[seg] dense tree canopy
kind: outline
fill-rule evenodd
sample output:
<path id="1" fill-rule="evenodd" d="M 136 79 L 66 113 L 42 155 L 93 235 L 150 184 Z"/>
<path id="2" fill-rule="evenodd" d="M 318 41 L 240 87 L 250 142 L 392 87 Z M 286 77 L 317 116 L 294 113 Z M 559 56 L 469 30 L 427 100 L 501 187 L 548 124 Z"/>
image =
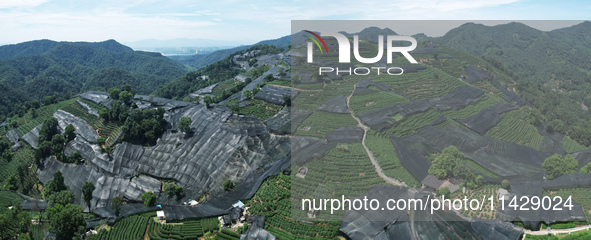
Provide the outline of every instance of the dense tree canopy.
<path id="1" fill-rule="evenodd" d="M 0 211 L 0 233 L 8 231 L 11 226 L 17 228 L 19 232 L 25 233 L 29 232 L 29 228 L 31 224 L 31 215 L 27 212 L 23 211 L 21 204 L 17 200 L 11 204 L 13 204 L 12 209 L 8 210 Z M 16 230 L 13 227 L 11 230 L 12 231 Z"/>
<path id="2" fill-rule="evenodd" d="M 164 109 L 160 107 L 156 109 L 147 109 L 141 110 L 136 108 L 132 103 L 134 91 L 130 84 L 125 84 L 118 96 L 119 100 L 111 103 L 111 109 L 103 108 L 98 113 L 103 120 L 123 123 L 124 140 L 132 143 L 154 145 L 158 137 L 162 135 L 166 122 L 164 119 Z M 112 96 L 116 91 L 112 89 Z M 104 141 L 98 144 L 103 145 Z"/>
<path id="3" fill-rule="evenodd" d="M 180 128 L 178 129 L 185 133 L 190 131 L 190 126 L 192 123 L 192 121 L 190 117 L 181 117 L 178 127 Z"/>
<path id="4" fill-rule="evenodd" d="M 183 187 L 176 185 L 172 183 L 168 183 L 164 188 L 164 193 L 168 195 L 169 198 L 174 196 L 179 197 L 180 197 L 183 195 L 184 189 Z"/>
<path id="5" fill-rule="evenodd" d="M 80 206 L 72 204 L 63 205 L 59 204 L 55 204 L 47 210 L 47 215 L 49 219 L 50 223 L 50 230 L 56 234 L 58 239 L 71 239 L 76 236 L 83 233 L 85 229 L 86 222 L 82 213 L 82 209 Z"/>
<path id="6" fill-rule="evenodd" d="M 120 213 L 122 202 L 121 197 L 117 196 L 113 198 L 111 202 L 111 209 L 112 209 L 115 211 L 115 215 L 118 216 L 120 215 Z"/>
<path id="7" fill-rule="evenodd" d="M 0 159 L 4 159 L 4 161 L 8 163 L 12 161 L 14 155 L 11 150 L 11 144 L 7 139 L 3 138 L 1 139 L 0 140 Z"/>
<path id="8" fill-rule="evenodd" d="M 448 198 L 450 197 L 450 193 L 451 193 L 448 187 L 446 186 L 447 187 L 443 187 L 437 190 L 437 194 L 440 196 L 445 196 L 443 197 Z"/>
<path id="9" fill-rule="evenodd" d="M 158 137 L 161 136 L 164 131 L 164 127 L 166 123 L 164 119 L 164 109 L 160 107 L 154 110 L 150 109 L 146 109 L 142 110 L 136 109 L 131 110 L 126 120 L 123 128 L 125 136 L 125 140 L 132 142 L 144 144 L 154 145 Z"/>
<path id="10" fill-rule="evenodd" d="M 91 208 L 90 201 L 92 200 L 93 196 L 93 191 L 95 190 L 95 186 L 93 182 L 89 181 L 88 181 L 84 183 L 82 189 L 83 199 L 89 209 Z"/>
<path id="11" fill-rule="evenodd" d="M 53 194 L 68 189 L 64 182 L 64 178 L 61 172 L 59 170 L 54 173 L 52 180 L 50 180 L 45 184 L 44 193 L 45 197 L 48 198 Z"/>
<path id="12" fill-rule="evenodd" d="M 64 134 L 64 138 L 66 142 L 67 143 L 71 141 L 76 137 L 74 125 L 70 124 L 65 128 Z"/>
<path id="13" fill-rule="evenodd" d="M 466 187 L 471 188 L 475 188 L 480 186 L 483 177 L 481 175 L 477 175 L 474 170 L 467 166 L 466 161 L 472 161 L 465 158 L 461 152 L 455 146 L 451 145 L 444 149 L 441 154 L 437 155 L 428 171 L 428 173 L 436 176 L 437 178 L 442 179 L 452 177 L 465 180 Z"/>
<path id="14" fill-rule="evenodd" d="M 74 127 L 70 125 L 66 128 L 63 135 L 59 134 L 58 122 L 56 118 L 50 116 L 43 124 L 39 132 L 38 142 L 39 144 L 39 149 L 36 150 L 35 155 L 36 162 L 39 163 L 44 158 L 53 154 L 56 156 L 57 160 L 68 162 L 70 161 L 64 156 L 63 151 L 66 143 L 66 139 L 71 139 L 75 138 Z"/>
<path id="15" fill-rule="evenodd" d="M 441 179 L 452 176 L 452 172 L 460 160 L 463 156 L 462 155 L 455 146 L 451 145 L 443 150 L 442 153 L 438 155 L 432 163 L 431 167 L 429 169 L 428 173 L 434 175 L 438 178 Z"/>
<path id="16" fill-rule="evenodd" d="M 54 117 L 50 117 L 44 122 L 40 131 L 39 132 L 39 139 L 38 137 L 39 142 L 48 141 L 52 140 L 51 139 L 54 135 L 59 133 L 58 124 L 58 120 Z"/>
<path id="17" fill-rule="evenodd" d="M 156 205 L 156 195 L 151 191 L 147 191 L 149 192 L 145 192 L 141 197 L 145 207 L 151 207 Z"/>
<path id="18" fill-rule="evenodd" d="M 591 173 L 591 163 L 589 163 L 587 164 L 581 168 L 580 173 Z"/>
<path id="19" fill-rule="evenodd" d="M 114 87 L 113 87 L 109 89 L 108 92 L 109 93 L 111 98 L 115 100 L 119 99 L 120 90 L 118 88 Z"/>
<path id="20" fill-rule="evenodd" d="M 50 207 L 56 204 L 60 204 L 63 206 L 64 206 L 70 203 L 73 203 L 74 197 L 71 191 L 67 190 L 64 190 L 57 192 L 50 195 L 49 200 Z"/>
<path id="21" fill-rule="evenodd" d="M 558 154 L 554 154 L 544 160 L 542 166 L 546 172 L 546 179 L 553 179 L 565 174 L 577 173 L 576 172 L 578 168 L 578 163 L 576 159 L 572 155 L 568 154 L 564 157 Z"/>
<path id="22" fill-rule="evenodd" d="M 223 189 L 227 191 L 228 191 L 234 188 L 235 186 L 235 184 L 229 179 L 223 182 Z"/>

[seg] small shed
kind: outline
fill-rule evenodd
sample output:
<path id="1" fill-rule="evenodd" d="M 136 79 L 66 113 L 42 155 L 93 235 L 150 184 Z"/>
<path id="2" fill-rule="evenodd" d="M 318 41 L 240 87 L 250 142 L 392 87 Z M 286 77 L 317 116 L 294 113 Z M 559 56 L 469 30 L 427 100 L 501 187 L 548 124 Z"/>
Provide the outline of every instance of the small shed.
<path id="1" fill-rule="evenodd" d="M 157 211 L 157 220 L 160 221 L 165 221 L 166 219 L 164 212 L 165 211 Z"/>
<path id="2" fill-rule="evenodd" d="M 439 189 L 443 188 L 444 187 L 448 187 L 448 189 L 449 189 L 451 193 L 453 193 L 459 190 L 461 188 L 457 185 L 452 183 L 451 181 L 445 180 L 441 185 Z"/>
<path id="3" fill-rule="evenodd" d="M 296 174 L 296 177 L 301 177 L 299 178 L 305 179 L 305 177 L 307 173 L 308 169 L 307 167 L 301 167 Z"/>
<path id="4" fill-rule="evenodd" d="M 432 189 L 435 190 L 439 189 L 443 182 L 444 181 L 438 180 L 436 176 L 432 175 L 427 175 L 421 182 L 423 185 Z"/>
<path id="5" fill-rule="evenodd" d="M 247 78 L 246 76 L 240 74 L 236 76 L 235 79 L 237 81 L 241 82 L 245 82 Z"/>
<path id="6" fill-rule="evenodd" d="M 506 189 L 500 188 L 498 191 L 498 199 L 500 200 L 502 199 L 509 200 L 510 196 L 509 197 L 509 193 Z"/>
<path id="7" fill-rule="evenodd" d="M 234 207 L 238 207 L 242 208 L 245 204 L 243 202 L 239 201 L 237 202 L 232 206 Z"/>

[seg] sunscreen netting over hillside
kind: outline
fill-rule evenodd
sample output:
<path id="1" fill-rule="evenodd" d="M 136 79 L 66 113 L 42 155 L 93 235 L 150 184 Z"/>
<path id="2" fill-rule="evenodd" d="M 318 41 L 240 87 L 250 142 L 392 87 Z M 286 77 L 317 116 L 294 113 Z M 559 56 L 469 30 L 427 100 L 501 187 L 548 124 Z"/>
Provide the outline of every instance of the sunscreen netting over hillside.
<path id="1" fill-rule="evenodd" d="M 551 181 L 544 180 L 543 160 L 555 153 L 565 154 L 561 137 L 537 125 L 527 117 L 532 105 L 506 86 L 517 83 L 502 70 L 484 60 L 464 52 L 453 51 L 433 38 L 402 37 L 392 31 L 406 21 L 292 21 L 292 87 L 296 90 L 291 108 L 292 116 L 302 118 L 301 111 L 312 112 L 302 120 L 292 119 L 292 170 L 292 218 L 307 221 L 343 221 L 340 230 L 358 237 L 359 229 L 367 230 L 366 236 L 374 236 L 394 222 L 435 222 L 440 229 L 427 234 L 433 238 L 453 226 L 441 227 L 441 222 L 458 221 L 477 221 L 463 226 L 468 233 L 475 236 L 485 232 L 506 239 L 518 237 L 505 222 L 522 221 L 533 226 L 542 221 L 548 224 L 559 221 L 576 221 L 587 220 L 583 211 L 589 208 L 574 201 L 569 207 L 551 211 L 536 209 L 510 211 L 506 203 L 499 205 L 497 191 L 476 199 L 466 199 L 465 204 L 473 200 L 488 207 L 486 214 L 475 214 L 454 202 L 450 212 L 443 213 L 431 200 L 444 196 L 452 201 L 465 191 L 470 193 L 486 186 L 500 186 L 502 179 L 510 179 L 511 185 L 532 184 L 529 188 L 516 187 L 509 190 L 507 199 L 536 196 L 543 200 L 542 191 L 548 189 L 579 187 L 581 183 L 575 178 L 562 178 Z M 423 201 L 428 206 L 416 209 L 411 206 L 396 214 L 383 204 L 394 199 L 407 202 Z M 441 168 L 443 152 L 452 146 L 460 153 L 444 170 L 447 174 L 436 179 L 434 168 Z M 364 25 L 364 30 L 357 33 L 347 33 L 343 26 Z M 437 22 L 424 20 L 423 27 L 437 27 Z M 577 154 L 579 161 L 588 162 L 584 154 Z M 453 192 L 446 195 L 439 191 L 445 187 Z M 374 202 L 368 195 L 377 196 Z M 385 188 L 393 184 L 397 189 Z M 398 223 L 397 228 L 406 228 Z"/>

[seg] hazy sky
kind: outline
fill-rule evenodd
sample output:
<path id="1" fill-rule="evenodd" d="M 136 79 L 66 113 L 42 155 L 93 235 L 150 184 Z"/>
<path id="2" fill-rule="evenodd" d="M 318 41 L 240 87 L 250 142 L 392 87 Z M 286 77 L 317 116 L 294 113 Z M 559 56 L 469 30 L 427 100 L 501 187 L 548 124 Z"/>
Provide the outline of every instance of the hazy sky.
<path id="1" fill-rule="evenodd" d="M 488 0 L 414 0 L 360 1 L 343 0 L 335 1 L 317 0 L 313 1 L 293 0 L 251 0 L 247 1 L 235 0 L 133 0 L 129 1 L 119 0 L 94 1 L 78 0 L 0 0 L 0 44 L 16 43 L 38 39 L 50 39 L 60 41 L 103 41 L 109 39 L 126 42 L 148 39 L 200 38 L 245 44 L 251 44 L 261 40 L 277 38 L 291 33 L 291 20 L 457 20 L 470 19 L 493 20 L 518 20 L 533 19 L 556 20 L 580 20 L 589 19 L 591 8 L 591 1 Z M 427 35 L 437 35 L 450 29 L 438 28 Z M 402 34 L 412 34 L 410 29 L 406 30 L 392 28 Z M 533 26 L 550 29 L 562 26 Z M 564 25 L 572 25 L 572 22 L 560 22 Z"/>

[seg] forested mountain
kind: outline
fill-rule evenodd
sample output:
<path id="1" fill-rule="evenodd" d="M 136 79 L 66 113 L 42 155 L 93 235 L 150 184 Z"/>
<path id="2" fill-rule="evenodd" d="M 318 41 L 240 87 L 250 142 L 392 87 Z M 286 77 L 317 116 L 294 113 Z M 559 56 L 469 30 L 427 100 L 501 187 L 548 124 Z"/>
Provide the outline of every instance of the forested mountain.
<path id="1" fill-rule="evenodd" d="M 97 50 L 104 50 L 116 53 L 134 51 L 130 48 L 120 44 L 114 40 L 109 40 L 102 42 L 90 43 L 92 42 L 59 42 L 45 39 L 43 40 L 36 40 L 17 44 L 0 46 L 0 59 L 7 59 L 27 56 L 40 55 L 50 51 L 57 54 L 64 54 L 58 50 L 63 50 L 64 49 L 59 47 L 69 46 L 86 47 Z"/>
<path id="2" fill-rule="evenodd" d="M 262 41 L 252 45 L 241 46 L 229 49 L 220 50 L 209 54 L 199 54 L 187 56 L 168 56 L 172 59 L 187 66 L 197 69 L 201 68 L 224 58 L 229 55 L 238 51 L 244 50 L 257 45 L 272 45 L 276 47 L 283 48 L 287 48 L 291 43 L 291 36 L 288 35 L 277 39 L 267 40 Z"/>
<path id="3" fill-rule="evenodd" d="M 532 117 L 539 123 L 546 121 L 546 127 L 565 133 L 587 146 L 591 144 L 591 131 L 587 130 L 591 127 L 591 113 L 583 109 L 591 104 L 591 80 L 591 45 L 589 40 L 591 31 L 591 22 L 584 22 L 574 26 L 547 32 L 538 30 L 521 23 L 512 23 L 488 27 L 480 24 L 468 23 L 450 31 L 443 36 L 434 40 L 449 46 L 481 56 L 497 67 L 504 69 L 514 78 L 519 80 L 517 85 L 512 87 L 516 91 L 522 96 L 536 106 L 536 110 L 532 112 Z"/>
<path id="4" fill-rule="evenodd" d="M 568 86 L 581 77 L 589 67 L 590 63 L 591 47 L 588 42 L 582 40 L 588 38 L 591 23 L 586 22 L 572 27 L 549 32 L 544 32 L 530 27 L 521 23 L 512 23 L 490 27 L 479 24 L 468 23 L 450 31 L 445 35 L 437 40 L 447 45 L 482 56 L 491 57 L 502 62 L 509 69 L 516 72 L 524 77 L 530 77 L 539 82 L 546 82 L 552 80 L 560 80 L 568 92 L 574 88 Z"/>
<path id="5" fill-rule="evenodd" d="M 47 40 L 38 40 L 12 45 L 0 46 L 0 81 L 7 92 L 21 91 L 27 94 L 15 94 L 11 97 L 4 95 L 0 100 L 0 115 L 8 115 L 15 103 L 22 103 L 27 100 L 40 99 L 49 95 L 73 95 L 82 91 L 95 90 L 105 90 L 111 87 L 120 87 L 126 83 L 133 84 L 139 93 L 151 93 L 159 86 L 185 73 L 185 67 L 165 57 L 158 53 L 135 51 L 113 40 L 95 43 L 81 42 L 58 42 Z"/>

